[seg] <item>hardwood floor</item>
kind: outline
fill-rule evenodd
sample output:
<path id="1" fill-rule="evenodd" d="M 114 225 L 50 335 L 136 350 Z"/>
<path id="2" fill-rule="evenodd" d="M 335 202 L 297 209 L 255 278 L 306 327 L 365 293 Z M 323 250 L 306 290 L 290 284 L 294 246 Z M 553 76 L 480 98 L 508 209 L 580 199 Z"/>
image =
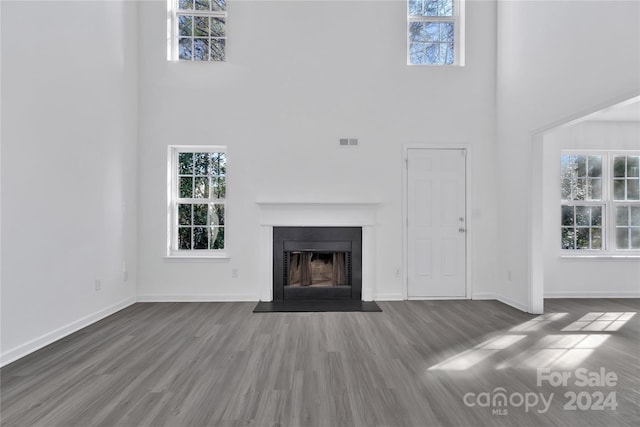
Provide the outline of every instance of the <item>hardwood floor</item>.
<path id="1" fill-rule="evenodd" d="M 640 300 L 546 300 L 546 315 L 528 315 L 495 301 L 424 301 L 380 302 L 383 313 L 252 313 L 255 303 L 138 303 L 1 369 L 1 422 L 3 426 L 132 426 L 152 425 L 181 426 L 496 426 L 637 426 L 640 422 L 640 314 Z M 617 378 L 606 385 L 589 387 L 580 383 L 580 367 L 587 373 L 613 372 Z M 537 368 L 549 367 L 552 378 L 563 371 L 570 374 L 566 385 L 537 384 Z M 575 411 L 564 408 L 573 393 L 578 397 Z M 500 391 L 502 386 L 508 402 L 493 401 Z M 590 407 L 599 400 L 606 405 L 601 411 Z M 551 401 L 546 412 L 542 400 Z"/>

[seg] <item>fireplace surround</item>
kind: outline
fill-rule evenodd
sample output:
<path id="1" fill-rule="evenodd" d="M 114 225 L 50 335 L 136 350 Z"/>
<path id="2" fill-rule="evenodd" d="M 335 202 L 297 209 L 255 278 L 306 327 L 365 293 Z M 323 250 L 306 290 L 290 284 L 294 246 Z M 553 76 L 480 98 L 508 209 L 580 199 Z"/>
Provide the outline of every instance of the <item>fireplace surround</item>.
<path id="1" fill-rule="evenodd" d="M 256 202 L 259 209 L 260 239 L 259 256 L 261 273 L 258 279 L 260 286 L 260 301 L 273 301 L 273 230 L 277 227 L 360 227 L 362 231 L 362 286 L 361 295 L 362 301 L 372 301 L 376 284 L 375 264 L 376 260 L 376 230 L 378 203 L 366 201 L 352 201 L 348 202 L 338 201 L 321 202 L 264 200 Z"/>
<path id="2" fill-rule="evenodd" d="M 362 297 L 362 227 L 273 227 L 273 300 L 323 300 L 344 299 L 361 301 Z"/>

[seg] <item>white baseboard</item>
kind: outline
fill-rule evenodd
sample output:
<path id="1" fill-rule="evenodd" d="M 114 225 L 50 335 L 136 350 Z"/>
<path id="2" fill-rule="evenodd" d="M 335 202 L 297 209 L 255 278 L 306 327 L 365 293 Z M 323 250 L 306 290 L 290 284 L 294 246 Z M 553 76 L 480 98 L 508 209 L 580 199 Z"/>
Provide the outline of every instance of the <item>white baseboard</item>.
<path id="1" fill-rule="evenodd" d="M 484 292 L 486 293 L 473 293 L 471 299 L 474 300 L 496 300 L 498 299 L 496 294 L 494 293 L 488 293 Z"/>
<path id="2" fill-rule="evenodd" d="M 181 295 L 138 295 L 137 302 L 256 302 L 260 301 L 259 296 L 254 294 L 217 294 L 209 295 L 205 294 Z"/>
<path id="3" fill-rule="evenodd" d="M 376 294 L 373 296 L 373 300 L 376 301 L 400 301 L 404 300 L 402 294 L 391 293 L 389 294 Z"/>
<path id="4" fill-rule="evenodd" d="M 499 294 L 493 293 L 475 293 L 472 295 L 472 299 L 477 300 L 496 300 L 524 312 L 528 312 L 528 306 L 513 299 Z"/>
<path id="5" fill-rule="evenodd" d="M 624 291 L 620 292 L 598 291 L 559 291 L 557 292 L 554 291 L 550 292 L 545 292 L 544 297 L 549 299 L 560 298 L 640 298 L 640 291 Z"/>
<path id="6" fill-rule="evenodd" d="M 505 304 L 515 308 L 524 312 L 528 312 L 528 305 L 520 302 L 508 297 L 503 296 L 498 294 L 496 297 L 497 300 Z"/>
<path id="7" fill-rule="evenodd" d="M 113 305 L 77 320 L 34 339 L 5 352 L 0 355 L 0 367 L 15 361 L 48 345 L 77 331 L 113 314 L 135 303 L 137 298 L 131 297 L 119 302 Z"/>
<path id="8" fill-rule="evenodd" d="M 464 297 L 445 297 L 434 296 L 430 297 L 408 297 L 407 300 L 417 301 L 420 300 L 426 301 L 429 300 L 440 300 L 444 301 L 449 300 L 464 300 L 468 298 Z"/>

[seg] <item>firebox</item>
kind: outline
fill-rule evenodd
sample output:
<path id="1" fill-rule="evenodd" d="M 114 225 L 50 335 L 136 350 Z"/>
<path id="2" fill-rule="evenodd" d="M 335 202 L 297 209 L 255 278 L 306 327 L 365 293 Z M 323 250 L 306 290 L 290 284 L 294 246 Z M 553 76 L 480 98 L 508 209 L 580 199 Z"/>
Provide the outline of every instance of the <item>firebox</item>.
<path id="1" fill-rule="evenodd" d="M 325 300 L 338 299 L 361 300 L 362 278 L 362 229 L 358 227 L 273 227 L 273 300 Z"/>

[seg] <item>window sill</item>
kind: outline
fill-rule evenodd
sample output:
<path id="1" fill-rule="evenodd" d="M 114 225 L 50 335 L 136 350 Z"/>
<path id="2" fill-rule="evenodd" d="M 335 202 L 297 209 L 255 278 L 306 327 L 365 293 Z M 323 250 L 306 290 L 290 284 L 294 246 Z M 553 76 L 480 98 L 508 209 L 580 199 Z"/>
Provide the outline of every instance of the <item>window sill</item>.
<path id="1" fill-rule="evenodd" d="M 559 257 L 562 259 L 640 259 L 640 253 L 620 254 L 603 253 L 601 254 L 596 253 L 582 254 L 576 254 L 562 253 Z"/>
<path id="2" fill-rule="evenodd" d="M 227 253 L 219 253 L 217 254 L 171 254 L 164 256 L 164 259 L 168 261 L 201 261 L 205 262 L 209 261 L 214 262 L 227 262 L 231 259 Z"/>
<path id="3" fill-rule="evenodd" d="M 409 67 L 434 67 L 439 68 L 437 67 L 444 68 L 464 68 L 465 66 L 464 64 L 460 64 L 456 63 L 452 64 L 417 64 L 407 63 L 406 65 Z"/>

